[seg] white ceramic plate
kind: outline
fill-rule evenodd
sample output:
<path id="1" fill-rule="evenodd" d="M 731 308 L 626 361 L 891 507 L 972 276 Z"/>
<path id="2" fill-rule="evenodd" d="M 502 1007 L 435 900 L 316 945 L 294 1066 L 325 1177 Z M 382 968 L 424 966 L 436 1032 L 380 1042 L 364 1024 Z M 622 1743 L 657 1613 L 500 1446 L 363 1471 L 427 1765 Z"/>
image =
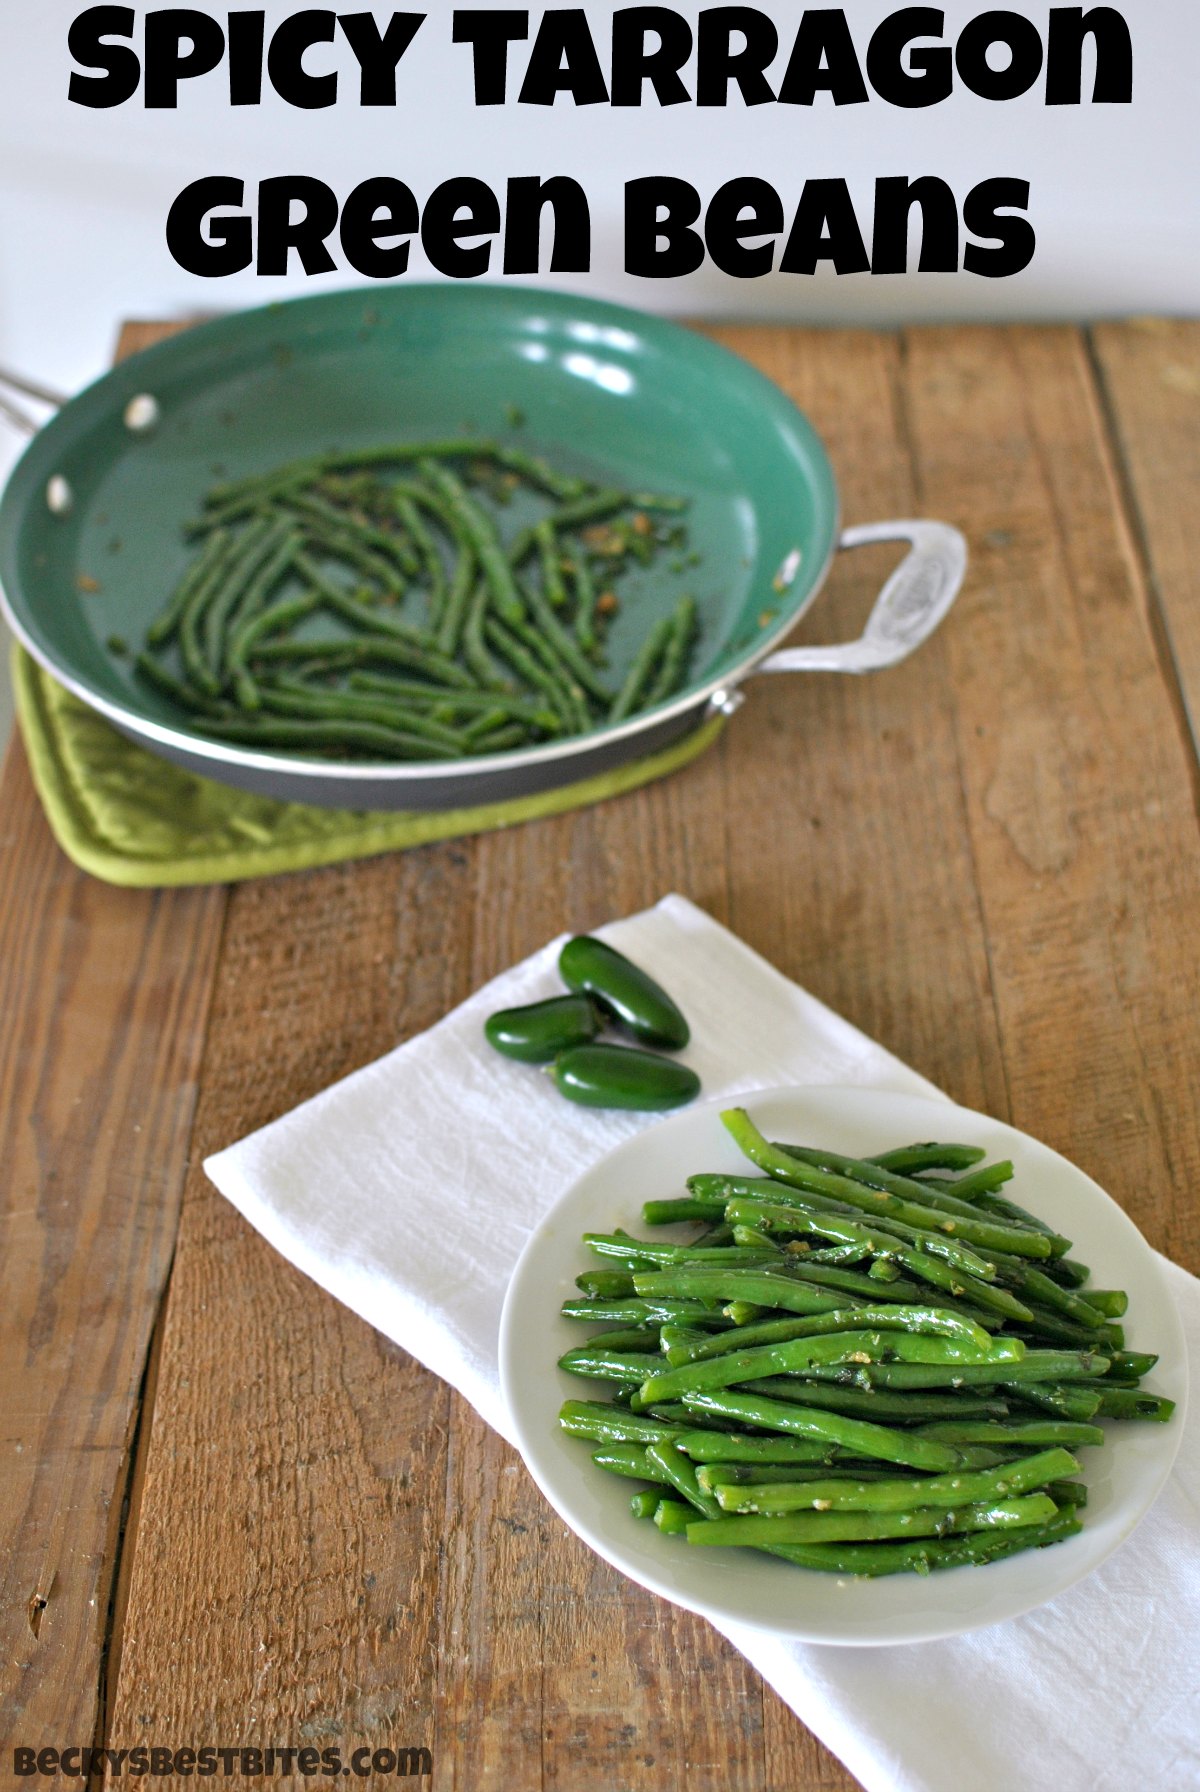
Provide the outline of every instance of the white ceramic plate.
<path id="1" fill-rule="evenodd" d="M 839 1645 L 889 1644 L 946 1637 L 1015 1616 L 1055 1597 L 1097 1567 L 1132 1531 L 1154 1501 L 1172 1466 L 1183 1427 L 1188 1375 L 1181 1324 L 1155 1255 L 1122 1210 L 1086 1174 L 1034 1139 L 983 1115 L 930 1099 L 841 1087 L 765 1091 L 738 1098 L 768 1137 L 796 1139 L 861 1157 L 933 1137 L 983 1146 L 991 1158 L 1011 1157 L 1017 1170 L 1011 1196 L 1074 1240 L 1073 1254 L 1092 1265 L 1094 1286 L 1128 1290 L 1127 1348 L 1159 1352 L 1160 1361 L 1146 1385 L 1179 1403 L 1172 1423 L 1110 1423 L 1106 1444 L 1082 1452 L 1090 1500 L 1079 1537 L 985 1566 L 868 1581 L 807 1572 L 748 1550 L 699 1550 L 630 1515 L 632 1483 L 592 1467 L 587 1444 L 560 1431 L 555 1416 L 566 1398 L 608 1398 L 603 1384 L 569 1376 L 556 1367 L 557 1356 L 589 1335 L 587 1327 L 560 1318 L 560 1303 L 576 1293 L 575 1275 L 599 1263 L 580 1242 L 582 1233 L 623 1227 L 644 1236 L 639 1212 L 644 1200 L 683 1194 L 686 1175 L 706 1171 L 746 1172 L 748 1166 L 719 1123 L 725 1101 L 687 1109 L 623 1144 L 584 1175 L 558 1202 L 529 1240 L 508 1290 L 501 1324 L 500 1377 L 520 1450 L 534 1479 L 563 1519 L 604 1558 L 650 1590 L 718 1622 L 750 1625 L 798 1640 Z"/>

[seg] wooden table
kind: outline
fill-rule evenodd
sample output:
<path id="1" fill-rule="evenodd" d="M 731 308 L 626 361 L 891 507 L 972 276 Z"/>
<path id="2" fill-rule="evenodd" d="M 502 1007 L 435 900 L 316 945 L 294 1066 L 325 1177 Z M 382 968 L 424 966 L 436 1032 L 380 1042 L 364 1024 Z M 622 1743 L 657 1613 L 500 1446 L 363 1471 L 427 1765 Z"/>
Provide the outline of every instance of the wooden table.
<path id="1" fill-rule="evenodd" d="M 893 335 L 747 326 L 712 332 L 766 370 L 816 420 L 840 473 L 847 521 L 923 513 L 956 521 L 971 538 L 970 583 L 937 637 L 902 669 L 875 677 L 763 679 L 718 746 L 678 777 L 579 814 L 338 868 L 228 888 L 130 894 L 76 872 L 51 841 L 14 742 L 0 795 L 0 1086 L 3 1090 L 0 1512 L 4 1548 L 0 1729 L 6 1775 L 13 1744 L 429 1746 L 438 1792 L 556 1787 L 562 1792 L 838 1792 L 855 1784 L 708 1625 L 644 1593 L 594 1558 L 549 1511 L 515 1457 L 450 1390 L 283 1263 L 204 1179 L 200 1159 L 428 1025 L 480 983 L 566 927 L 583 930 L 678 889 L 960 1101 L 1010 1120 L 1065 1152 L 1107 1186 L 1157 1247 L 1199 1270 L 1200 854 L 1195 723 L 1200 695 L 1200 325 L 1148 321 L 1100 328 L 935 329 Z M 888 560 L 873 550 L 840 560 L 805 635 L 830 641 L 855 631 Z M 126 352 L 164 332 L 140 325 L 124 333 Z"/>

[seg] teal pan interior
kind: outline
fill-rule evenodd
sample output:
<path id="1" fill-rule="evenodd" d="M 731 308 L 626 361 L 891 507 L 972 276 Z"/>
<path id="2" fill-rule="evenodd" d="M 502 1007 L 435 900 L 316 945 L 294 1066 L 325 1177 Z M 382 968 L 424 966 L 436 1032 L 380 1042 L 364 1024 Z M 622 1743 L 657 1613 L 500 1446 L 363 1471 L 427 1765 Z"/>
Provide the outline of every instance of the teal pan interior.
<path id="1" fill-rule="evenodd" d="M 621 307 L 528 288 L 399 285 L 303 298 L 207 322 L 125 361 L 64 407 L 29 445 L 0 503 L 0 581 L 17 634 L 53 675 L 153 747 L 168 737 L 203 747 L 219 777 L 224 763 L 263 757 L 204 737 L 202 724 L 145 684 L 128 657 L 109 651 L 111 636 L 137 648 L 195 551 L 183 532 L 213 483 L 267 470 L 298 457 L 455 435 L 489 438 L 543 455 L 558 468 L 599 483 L 684 498 L 692 566 L 683 584 L 658 562 L 626 576 L 608 646 L 607 676 L 615 688 L 652 625 L 688 588 L 697 601 L 701 625 L 687 688 L 663 707 L 681 716 L 780 642 L 820 585 L 837 539 L 837 495 L 829 460 L 810 423 L 773 384 L 739 358 L 692 331 Z M 156 401 L 157 421 L 139 432 L 125 422 L 130 400 L 147 393 Z M 54 510 L 46 497 L 51 482 L 69 487 L 70 508 Z M 280 766 L 311 757 L 272 754 Z M 786 562 L 792 577 L 784 591 L 778 574 Z"/>

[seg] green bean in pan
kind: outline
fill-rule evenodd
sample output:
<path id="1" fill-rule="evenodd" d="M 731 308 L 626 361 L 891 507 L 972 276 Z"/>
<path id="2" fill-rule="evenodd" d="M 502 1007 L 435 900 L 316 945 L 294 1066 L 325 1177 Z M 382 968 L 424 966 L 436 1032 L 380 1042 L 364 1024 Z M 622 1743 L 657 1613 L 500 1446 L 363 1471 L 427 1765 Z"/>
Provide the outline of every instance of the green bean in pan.
<path id="1" fill-rule="evenodd" d="M 184 574 L 167 606 L 147 629 L 147 647 L 158 647 L 170 640 L 177 632 L 184 612 L 195 593 L 204 587 L 212 576 L 218 571 L 229 546 L 230 538 L 226 529 L 216 529 L 208 537 L 201 553 Z"/>
<path id="2" fill-rule="evenodd" d="M 525 606 L 510 565 L 501 545 L 495 525 L 450 469 L 431 459 L 419 462 L 419 471 L 436 492 L 445 500 L 460 529 L 472 548 L 499 614 L 505 622 L 522 619 Z"/>
<path id="3" fill-rule="evenodd" d="M 364 750 L 378 757 L 440 760 L 464 757 L 462 749 L 450 748 L 417 735 L 357 719 L 298 718 L 294 719 L 270 718 L 246 715 L 236 718 L 227 716 L 204 723 L 205 733 L 252 747 L 272 748 L 279 747 L 292 748 L 314 746 Z"/>
<path id="4" fill-rule="evenodd" d="M 568 704 L 578 730 L 582 731 L 588 727 L 591 719 L 587 700 L 583 689 L 549 637 L 534 624 L 520 619 L 512 624 L 512 633 L 541 664 L 556 682 Z"/>
<path id="5" fill-rule="evenodd" d="M 574 732 L 578 726 L 578 714 L 574 697 L 558 676 L 552 671 L 498 619 L 488 616 L 483 622 L 483 634 L 487 643 L 527 685 L 541 691 L 554 707 L 567 732 Z"/>
<path id="6" fill-rule="evenodd" d="M 680 599 L 672 618 L 670 630 L 656 677 L 647 689 L 644 700 L 644 708 L 652 709 L 675 694 L 683 681 L 688 657 L 697 625 L 697 613 L 695 601 L 689 594 Z"/>
<path id="7" fill-rule="evenodd" d="M 266 549 L 265 544 L 278 526 L 268 517 L 257 517 L 241 537 L 229 540 L 227 550 L 209 576 L 195 587 L 179 618 L 179 645 L 185 678 L 205 695 L 216 695 L 221 688 L 214 665 L 218 652 L 220 636 L 214 634 L 209 618 L 216 606 L 226 616 L 257 568 Z"/>
<path id="8" fill-rule="evenodd" d="M 464 754 L 505 751 L 546 733 L 582 734 L 607 718 L 613 697 L 595 670 L 598 604 L 589 555 L 606 557 L 618 577 L 629 558 L 649 563 L 667 537 L 649 513 L 686 508 L 684 500 L 597 486 L 552 467 L 525 449 L 464 437 L 338 452 L 301 460 L 211 489 L 194 533 L 204 537 L 190 566 L 147 633 L 144 675 L 164 695 L 199 716 L 214 702 L 224 707 L 218 738 L 245 735 L 239 719 L 260 716 L 271 666 L 290 663 L 311 678 L 336 677 L 316 727 L 285 742 L 287 715 L 278 691 L 266 705 L 275 719 L 253 736 L 258 742 L 374 756 L 385 750 L 383 739 L 352 725 L 368 721 L 361 705 L 341 702 L 346 673 L 365 666 L 396 665 L 415 683 L 514 698 L 534 711 L 533 716 L 479 709 L 459 742 Z M 631 714 L 686 677 L 694 627 L 687 600 L 676 611 L 676 633 L 643 665 L 650 686 L 625 698 L 622 714 Z M 335 640 L 304 639 L 303 624 L 314 609 L 327 611 L 341 633 Z M 509 497 L 523 486 L 517 530 L 503 532 L 490 504 Z M 478 460 L 503 472 L 500 480 L 468 483 Z M 453 709 L 427 720 L 458 729 Z M 392 729 L 391 753 L 399 754 L 403 729 Z"/>
<path id="9" fill-rule="evenodd" d="M 474 551 L 469 544 L 464 544 L 460 550 L 437 631 L 437 644 L 440 651 L 453 658 L 459 648 L 477 578 L 477 563 Z"/>
<path id="10" fill-rule="evenodd" d="M 278 691 L 264 685 L 258 692 L 258 707 L 285 717 L 351 721 L 375 724 L 382 728 L 420 736 L 460 753 L 464 745 L 464 734 L 435 721 L 418 710 L 367 698 L 356 698 L 349 692 L 296 695 L 289 691 Z"/>
<path id="11" fill-rule="evenodd" d="M 674 627 L 674 617 L 666 616 L 659 621 L 643 643 L 618 694 L 611 704 L 608 720 L 614 723 L 625 720 L 644 705 L 644 696 L 659 662 L 665 652 Z"/>

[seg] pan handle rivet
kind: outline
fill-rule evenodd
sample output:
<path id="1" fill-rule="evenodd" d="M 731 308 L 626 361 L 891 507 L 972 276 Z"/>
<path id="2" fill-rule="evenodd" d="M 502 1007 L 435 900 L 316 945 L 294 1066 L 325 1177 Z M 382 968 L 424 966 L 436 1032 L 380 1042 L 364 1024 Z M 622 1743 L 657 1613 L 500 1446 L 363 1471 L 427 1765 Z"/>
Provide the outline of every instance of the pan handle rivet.
<path id="1" fill-rule="evenodd" d="M 714 692 L 709 703 L 710 712 L 719 713 L 728 718 L 735 714 L 745 701 L 745 693 L 737 688 L 727 690 L 722 688 Z"/>
<path id="2" fill-rule="evenodd" d="M 139 394 L 130 399 L 123 414 L 124 423 L 129 430 L 135 432 L 143 432 L 152 428 L 157 422 L 160 414 L 157 400 L 149 394 Z"/>
<path id="3" fill-rule="evenodd" d="M 65 515 L 71 510 L 73 502 L 73 493 L 70 485 L 64 476 L 56 474 L 47 481 L 45 497 L 48 509 L 55 515 Z"/>

